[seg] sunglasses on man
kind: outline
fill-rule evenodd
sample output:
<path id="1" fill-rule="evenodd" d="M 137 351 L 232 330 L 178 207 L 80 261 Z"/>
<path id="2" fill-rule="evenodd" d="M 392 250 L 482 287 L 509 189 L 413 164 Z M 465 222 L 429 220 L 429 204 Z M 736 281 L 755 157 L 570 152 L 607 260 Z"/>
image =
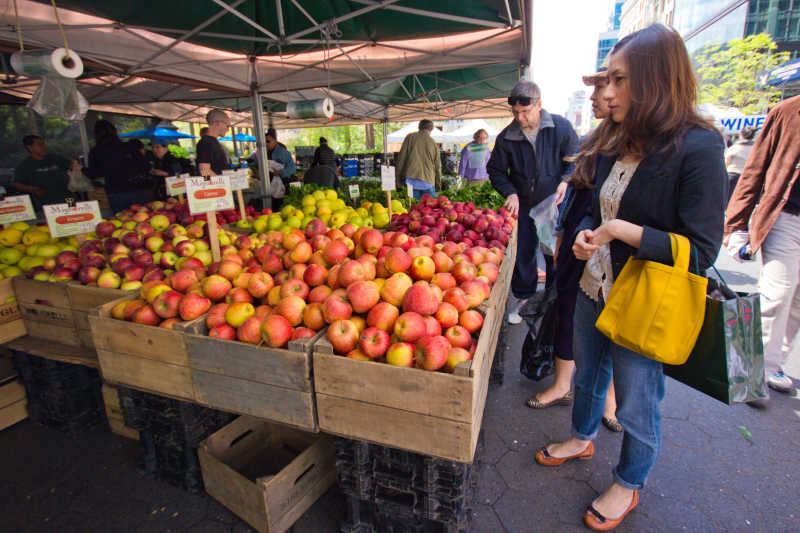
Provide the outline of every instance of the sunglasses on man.
<path id="1" fill-rule="evenodd" d="M 534 100 L 528 96 L 508 96 L 508 105 L 511 106 L 518 104 L 522 106 L 526 106 L 531 105 Z"/>

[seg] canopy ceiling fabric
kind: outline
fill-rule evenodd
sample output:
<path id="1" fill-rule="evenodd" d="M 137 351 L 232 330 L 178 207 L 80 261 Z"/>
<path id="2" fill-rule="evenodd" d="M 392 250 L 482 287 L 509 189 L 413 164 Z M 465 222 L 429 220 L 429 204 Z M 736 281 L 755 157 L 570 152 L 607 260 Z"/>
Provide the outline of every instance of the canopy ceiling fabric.
<path id="1" fill-rule="evenodd" d="M 404 120 L 508 116 L 508 110 L 497 103 L 518 79 L 524 38 L 516 0 L 508 2 L 514 23 L 508 24 L 504 1 L 468 0 L 436 2 L 436 13 L 456 19 L 448 21 L 417 13 L 425 3 L 414 0 L 353 1 L 289 0 L 228 0 L 230 7 L 221 0 L 173 0 L 167 12 L 162 1 L 142 0 L 136 3 L 69 0 L 56 2 L 71 46 L 83 57 L 87 71 L 77 84 L 94 109 L 155 115 L 166 119 L 200 121 L 210 107 L 223 107 L 233 110 L 233 125 L 250 126 L 251 52 L 271 54 L 253 57 L 258 87 L 264 97 L 264 109 L 273 113 L 273 124 L 279 128 Z M 63 46 L 50 3 L 18 0 L 23 38 L 28 48 Z M 320 119 L 290 120 L 285 114 L 285 101 L 318 98 L 328 95 L 335 101 L 335 122 Z M 277 45 L 253 40 L 252 31 L 269 38 L 241 15 L 271 34 L 277 4 L 282 6 L 285 36 L 281 50 L 295 50 L 295 44 L 311 51 L 277 55 Z M 13 8 L 0 13 L 0 49 L 10 53 L 18 48 Z M 0 90 L 12 96 L 28 98 L 39 82 L 23 78 L 15 85 L 2 85 Z M 338 20 L 338 40 L 324 40 L 319 25 L 332 17 Z M 363 41 L 371 35 L 385 40 Z M 312 29 L 300 37 L 291 36 Z"/>

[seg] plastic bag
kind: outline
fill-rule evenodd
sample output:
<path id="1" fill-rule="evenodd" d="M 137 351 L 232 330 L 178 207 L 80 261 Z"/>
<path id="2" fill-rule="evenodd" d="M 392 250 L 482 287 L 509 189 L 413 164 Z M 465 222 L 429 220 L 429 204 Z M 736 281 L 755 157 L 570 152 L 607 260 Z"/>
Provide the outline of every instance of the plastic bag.
<path id="1" fill-rule="evenodd" d="M 271 197 L 276 198 L 283 198 L 285 195 L 285 187 L 282 180 L 279 176 L 275 175 L 271 180 L 270 187 Z"/>
<path id="2" fill-rule="evenodd" d="M 529 328 L 521 351 L 520 372 L 530 379 L 538 381 L 554 373 L 554 361 L 556 341 L 555 335 L 556 331 L 557 311 L 556 290 L 552 288 L 534 294 L 519 311 Z"/>
<path id="3" fill-rule="evenodd" d="M 40 85 L 32 96 L 27 105 L 43 117 L 58 118 L 69 120 L 83 120 L 89 108 L 88 102 L 77 89 L 75 80 L 70 78 L 63 78 L 55 76 L 43 76 Z"/>
<path id="4" fill-rule="evenodd" d="M 69 192 L 88 192 L 93 190 L 94 186 L 90 180 L 85 176 L 81 170 L 71 170 L 67 172 L 69 177 L 68 188 Z"/>
<path id="5" fill-rule="evenodd" d="M 557 238 L 556 233 L 556 229 L 558 218 L 558 209 L 556 201 L 557 193 L 554 193 L 543 200 L 529 211 L 529 216 L 534 220 L 541 249 L 547 255 L 554 255 L 556 248 L 556 244 Z"/>

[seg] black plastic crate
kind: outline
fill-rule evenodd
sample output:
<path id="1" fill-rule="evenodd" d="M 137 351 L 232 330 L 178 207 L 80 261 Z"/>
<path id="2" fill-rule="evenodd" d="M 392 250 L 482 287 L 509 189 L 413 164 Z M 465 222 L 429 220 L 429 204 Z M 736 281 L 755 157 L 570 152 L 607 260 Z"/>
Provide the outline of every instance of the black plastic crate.
<path id="1" fill-rule="evenodd" d="M 32 355 L 22 352 L 14 351 L 13 356 L 14 365 L 25 386 L 35 393 L 39 388 L 48 391 L 62 391 L 83 390 L 94 388 L 100 384 L 101 380 L 99 372 L 95 369 L 76 364 L 64 363 Z"/>
<path id="2" fill-rule="evenodd" d="M 192 447 L 180 448 L 174 448 L 159 442 L 158 436 L 149 431 L 145 430 L 140 432 L 140 448 L 139 467 L 145 473 L 170 484 L 192 492 L 198 492 L 203 490 L 202 475 L 196 448 Z"/>
<path id="3" fill-rule="evenodd" d="M 135 390 L 122 387 L 118 388 L 119 403 L 125 425 L 130 428 L 139 431 L 147 429 L 147 421 L 143 407 L 143 393 Z"/>
<path id="4" fill-rule="evenodd" d="M 336 437 L 335 441 L 336 459 L 337 467 L 341 466 L 352 469 L 363 470 L 372 466 L 372 446 L 368 443 L 360 441 Z"/>
<path id="5" fill-rule="evenodd" d="M 373 496 L 375 484 L 373 476 L 369 473 L 361 473 L 357 471 L 350 471 L 345 469 L 337 468 L 337 483 L 341 490 L 347 495 L 364 500 L 371 500 Z"/>

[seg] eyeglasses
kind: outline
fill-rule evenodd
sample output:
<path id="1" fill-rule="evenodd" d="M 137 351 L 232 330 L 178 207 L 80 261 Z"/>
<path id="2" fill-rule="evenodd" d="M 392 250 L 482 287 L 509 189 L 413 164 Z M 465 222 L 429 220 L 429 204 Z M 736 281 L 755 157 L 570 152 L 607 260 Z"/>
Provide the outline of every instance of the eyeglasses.
<path id="1" fill-rule="evenodd" d="M 527 106 L 532 104 L 535 100 L 528 96 L 508 96 L 508 105 L 511 106 L 518 104 L 522 106 Z"/>

